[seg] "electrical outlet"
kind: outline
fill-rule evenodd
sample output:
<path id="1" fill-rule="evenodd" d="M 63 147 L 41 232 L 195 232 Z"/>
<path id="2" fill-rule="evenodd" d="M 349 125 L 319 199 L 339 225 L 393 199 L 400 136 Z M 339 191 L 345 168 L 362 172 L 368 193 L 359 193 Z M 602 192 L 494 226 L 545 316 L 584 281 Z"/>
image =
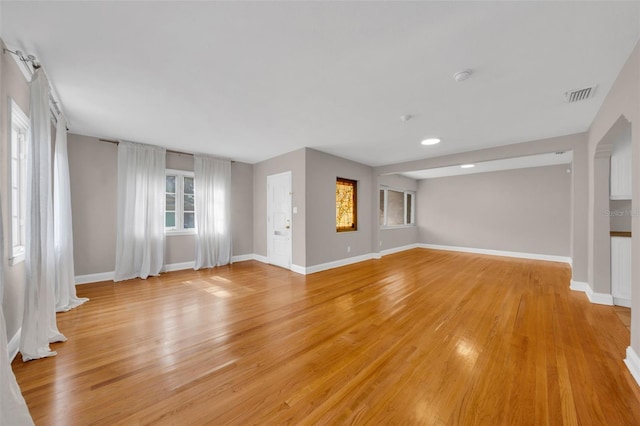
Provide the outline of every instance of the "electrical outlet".
<path id="1" fill-rule="evenodd" d="M 347 252 L 350 253 L 351 249 L 351 247 L 349 246 L 347 246 Z"/>
<path id="2" fill-rule="evenodd" d="M 379 246 L 382 247 L 382 241 L 379 241 Z"/>

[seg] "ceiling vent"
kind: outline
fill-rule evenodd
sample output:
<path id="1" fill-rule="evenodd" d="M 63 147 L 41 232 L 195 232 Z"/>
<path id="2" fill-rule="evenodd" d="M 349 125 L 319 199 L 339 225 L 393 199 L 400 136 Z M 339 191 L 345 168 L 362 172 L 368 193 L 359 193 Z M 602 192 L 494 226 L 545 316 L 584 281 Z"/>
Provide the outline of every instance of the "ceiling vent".
<path id="1" fill-rule="evenodd" d="M 573 103 L 581 101 L 586 100 L 594 96 L 595 90 L 597 86 L 592 86 L 584 88 L 571 90 L 565 93 L 566 101 L 569 103 Z"/>

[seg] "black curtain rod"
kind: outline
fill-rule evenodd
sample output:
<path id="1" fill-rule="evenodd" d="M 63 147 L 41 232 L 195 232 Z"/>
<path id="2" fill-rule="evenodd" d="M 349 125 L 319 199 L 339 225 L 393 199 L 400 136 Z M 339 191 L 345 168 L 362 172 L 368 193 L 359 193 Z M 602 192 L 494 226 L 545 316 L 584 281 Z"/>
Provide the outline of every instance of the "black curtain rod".
<path id="1" fill-rule="evenodd" d="M 166 150 L 167 153 L 172 153 L 182 155 L 187 155 L 192 156 L 195 154 L 191 153 L 178 151 L 167 149 Z M 109 139 L 99 138 L 99 141 L 111 143 L 118 145 L 120 141 Z M 231 163 L 235 163 L 235 161 L 231 160 Z"/>

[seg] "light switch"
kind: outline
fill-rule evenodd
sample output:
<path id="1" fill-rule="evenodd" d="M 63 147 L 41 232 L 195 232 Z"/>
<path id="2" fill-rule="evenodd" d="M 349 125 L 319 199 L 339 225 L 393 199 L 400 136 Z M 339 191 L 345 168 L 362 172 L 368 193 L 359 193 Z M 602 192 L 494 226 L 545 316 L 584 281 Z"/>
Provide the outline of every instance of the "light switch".
<path id="1" fill-rule="evenodd" d="M 293 213 L 296 214 L 298 213 L 298 211 L 297 207 L 294 206 L 293 209 Z"/>

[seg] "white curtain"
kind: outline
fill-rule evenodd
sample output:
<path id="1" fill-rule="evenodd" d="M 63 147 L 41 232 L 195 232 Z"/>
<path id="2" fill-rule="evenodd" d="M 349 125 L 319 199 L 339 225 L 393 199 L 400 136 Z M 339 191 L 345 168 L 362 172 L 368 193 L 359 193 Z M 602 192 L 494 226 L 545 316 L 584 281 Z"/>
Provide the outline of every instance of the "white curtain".
<path id="1" fill-rule="evenodd" d="M 67 139 L 66 122 L 61 114 L 58 118 L 55 143 L 53 199 L 54 215 L 54 240 L 56 273 L 55 288 L 56 312 L 63 312 L 75 308 L 90 299 L 84 298 L 78 298 L 76 294 L 73 249 L 73 240 L 70 183 L 67 148 Z"/>
<path id="2" fill-rule="evenodd" d="M 166 152 L 164 148 L 121 141 L 118 146 L 117 223 L 116 246 L 116 260 L 114 282 L 138 277 L 143 278 L 159 274 L 163 266 L 164 252 L 164 214 L 165 192 L 165 158 Z"/>
<path id="3" fill-rule="evenodd" d="M 56 355 L 49 347 L 49 343 L 67 340 L 57 329 L 55 313 L 55 261 L 53 229 L 51 126 L 49 106 L 49 85 L 43 70 L 37 69 L 30 84 L 30 119 L 29 140 L 27 150 L 27 193 L 26 204 L 29 208 L 26 226 L 26 246 L 25 259 L 26 277 L 24 310 L 20 345 L 23 361 Z"/>
<path id="4" fill-rule="evenodd" d="M 206 156 L 194 155 L 195 202 L 196 234 L 197 232 L 195 269 L 215 267 L 228 264 L 231 260 L 231 211 L 230 207 L 231 191 L 231 162 Z"/>
<path id="5" fill-rule="evenodd" d="M 4 259 L 4 251 L 3 228 L 2 213 L 0 208 L 0 425 L 14 425 L 18 426 L 27 425 L 34 425 L 26 404 L 18 386 L 15 377 L 11 368 L 11 360 L 9 359 L 5 320 L 3 313 L 4 275 L 3 267 Z"/>

